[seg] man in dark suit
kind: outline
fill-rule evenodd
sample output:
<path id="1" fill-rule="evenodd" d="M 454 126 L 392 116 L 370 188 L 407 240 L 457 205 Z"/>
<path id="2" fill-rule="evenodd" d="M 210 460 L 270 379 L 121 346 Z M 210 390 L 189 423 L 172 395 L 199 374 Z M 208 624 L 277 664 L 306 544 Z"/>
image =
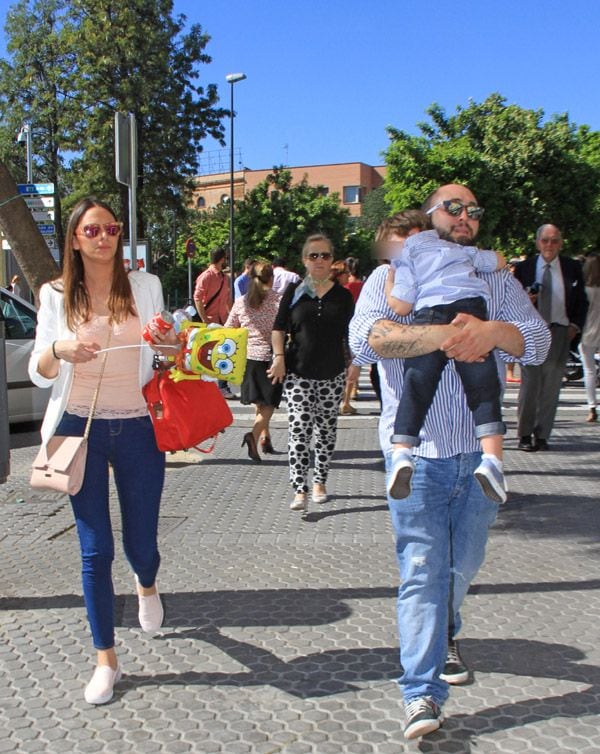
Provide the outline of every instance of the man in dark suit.
<path id="1" fill-rule="evenodd" d="M 523 366 L 518 404 L 518 419 L 519 449 L 527 451 L 549 450 L 548 440 L 554 423 L 561 385 L 571 341 L 583 329 L 588 306 L 580 262 L 559 254 L 564 242 L 560 231 L 555 225 L 546 224 L 537 229 L 536 244 L 539 254 L 524 261 L 515 267 L 515 276 L 529 293 L 532 301 L 548 324 L 551 332 L 551 346 L 547 359 L 540 366 Z"/>

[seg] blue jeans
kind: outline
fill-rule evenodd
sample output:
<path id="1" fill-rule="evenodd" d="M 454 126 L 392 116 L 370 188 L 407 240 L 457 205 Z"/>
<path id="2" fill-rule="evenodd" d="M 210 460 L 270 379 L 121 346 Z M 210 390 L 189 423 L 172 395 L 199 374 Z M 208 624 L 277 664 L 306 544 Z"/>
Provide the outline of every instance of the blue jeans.
<path id="1" fill-rule="evenodd" d="M 401 580 L 397 604 L 401 662 L 403 673 L 399 680 L 405 701 L 429 695 L 441 706 L 448 697 L 448 684 L 439 678 L 446 662 L 448 635 L 456 636 L 461 626 L 460 609 L 471 582 L 483 562 L 489 527 L 496 518 L 497 506 L 484 495 L 473 473 L 482 458 L 479 452 L 440 459 L 414 457 L 416 467 L 413 477 L 411 495 L 403 500 L 387 499 L 396 536 L 396 551 Z M 386 453 L 386 471 L 388 475 L 391 466 L 391 450 Z"/>
<path id="2" fill-rule="evenodd" d="M 114 543 L 109 508 L 109 464 L 112 465 L 121 511 L 124 552 L 144 588 L 154 584 L 160 561 L 157 543 L 158 514 L 165 473 L 165 454 L 158 450 L 150 418 L 145 416 L 140 418 L 120 419 L 94 419 L 91 425 L 84 481 L 80 492 L 70 498 L 75 518 L 81 549 L 83 592 L 95 649 L 108 649 L 114 646 L 114 595 L 111 572 L 114 555 Z M 60 422 L 55 434 L 83 436 L 86 419 L 65 413 Z"/>

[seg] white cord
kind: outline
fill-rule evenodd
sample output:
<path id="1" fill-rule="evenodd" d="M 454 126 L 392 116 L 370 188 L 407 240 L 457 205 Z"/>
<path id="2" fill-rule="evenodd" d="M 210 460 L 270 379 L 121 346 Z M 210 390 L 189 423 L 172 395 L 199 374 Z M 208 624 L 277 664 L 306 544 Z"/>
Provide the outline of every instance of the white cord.
<path id="1" fill-rule="evenodd" d="M 131 348 L 151 348 L 150 344 L 137 344 L 133 345 L 116 346 L 102 349 L 100 349 L 94 353 L 98 354 L 105 352 L 124 349 Z M 166 345 L 155 346 L 158 348 L 171 348 L 180 349 L 180 345 Z"/>

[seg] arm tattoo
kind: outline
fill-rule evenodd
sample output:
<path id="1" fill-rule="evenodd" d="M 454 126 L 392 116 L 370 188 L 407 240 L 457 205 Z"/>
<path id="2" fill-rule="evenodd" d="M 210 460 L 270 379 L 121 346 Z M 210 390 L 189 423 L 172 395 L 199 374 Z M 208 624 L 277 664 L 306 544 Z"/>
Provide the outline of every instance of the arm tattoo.
<path id="1" fill-rule="evenodd" d="M 368 340 L 371 347 L 383 358 L 409 358 L 429 353 L 437 349 L 437 345 L 431 337 L 432 333 L 430 326 L 421 326 L 405 325 L 386 320 L 379 320 L 372 326 Z"/>

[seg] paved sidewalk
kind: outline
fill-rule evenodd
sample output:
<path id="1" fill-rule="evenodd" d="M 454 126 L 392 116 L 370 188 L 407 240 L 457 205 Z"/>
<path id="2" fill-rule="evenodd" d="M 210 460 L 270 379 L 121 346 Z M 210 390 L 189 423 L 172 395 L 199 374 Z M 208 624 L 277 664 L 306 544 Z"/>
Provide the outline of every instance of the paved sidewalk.
<path id="1" fill-rule="evenodd" d="M 83 688 L 93 669 L 93 654 L 81 594 L 77 542 L 67 498 L 29 490 L 26 479 L 36 447 L 15 436 L 11 478 L 0 489 L 0 752 L 65 754 L 72 752 L 275 754 L 396 754 L 409 751 L 469 754 L 505 752 L 600 753 L 600 537 L 600 425 L 585 424 L 582 387 L 564 389 L 551 452 L 530 454 L 516 451 L 515 424 L 516 387 L 510 387 L 505 402 L 509 431 L 506 458 L 510 495 L 492 532 L 487 560 L 465 604 L 462 652 L 474 671 L 474 682 L 451 691 L 444 728 L 420 742 L 404 743 L 401 698 L 395 682 L 398 672 L 395 602 L 397 576 L 391 532 L 383 496 L 383 466 L 377 444 L 375 408 L 365 387 L 357 406 L 361 415 L 340 418 L 337 450 L 328 486 L 333 498 L 304 519 L 290 511 L 285 448 L 287 422 L 283 410 L 274 419 L 273 444 L 280 453 L 255 466 L 239 446 L 253 411 L 234 402 L 235 424 L 220 440 L 213 456 L 183 453 L 170 456 L 160 530 L 162 561 L 159 583 L 167 608 L 166 626 L 154 636 L 143 634 L 137 625 L 133 580 L 118 543 L 115 565 L 118 650 L 125 674 L 112 703 L 94 709 L 83 702 Z"/>

